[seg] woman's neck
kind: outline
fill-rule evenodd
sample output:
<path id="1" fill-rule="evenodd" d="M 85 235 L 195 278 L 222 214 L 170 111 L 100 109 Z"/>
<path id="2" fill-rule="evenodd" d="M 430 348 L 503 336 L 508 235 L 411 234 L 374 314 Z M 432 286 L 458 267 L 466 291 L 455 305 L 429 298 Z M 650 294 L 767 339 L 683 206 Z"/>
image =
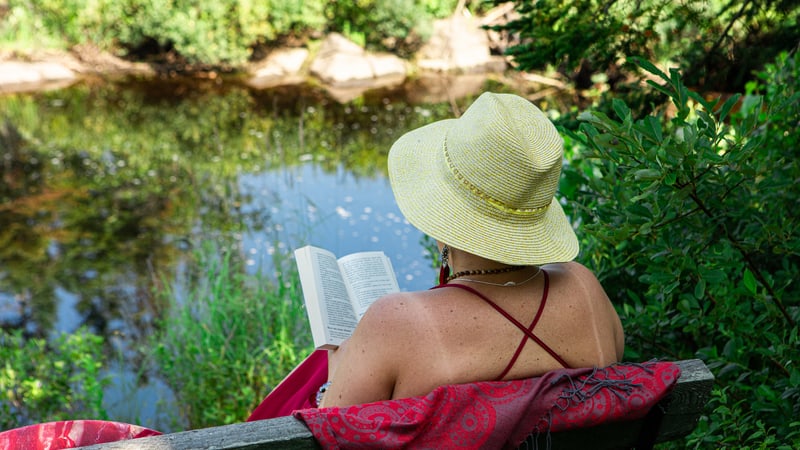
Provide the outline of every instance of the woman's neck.
<path id="1" fill-rule="evenodd" d="M 484 275 L 511 272 L 520 270 L 525 266 L 515 266 L 495 261 L 472 254 L 462 250 L 450 248 L 449 263 L 452 274 L 464 272 L 489 272 Z"/>

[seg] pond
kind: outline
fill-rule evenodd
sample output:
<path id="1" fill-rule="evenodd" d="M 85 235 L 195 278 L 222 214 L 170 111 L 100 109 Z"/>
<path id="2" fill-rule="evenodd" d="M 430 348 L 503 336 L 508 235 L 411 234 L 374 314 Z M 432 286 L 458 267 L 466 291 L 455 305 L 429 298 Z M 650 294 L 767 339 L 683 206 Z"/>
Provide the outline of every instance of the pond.
<path id="1" fill-rule="evenodd" d="M 181 271 L 205 241 L 239 256 L 250 273 L 273 273 L 275 258 L 307 243 L 324 247 L 340 255 L 363 250 L 383 250 L 391 257 L 402 290 L 427 289 L 436 279 L 419 232 L 405 220 L 395 204 L 386 174 L 386 156 L 393 141 L 405 132 L 435 120 L 452 116 L 484 90 L 511 90 L 491 80 L 480 81 L 472 94 L 426 96 L 418 84 L 367 92 L 346 104 L 337 103 L 323 88 L 307 85 L 254 90 L 234 81 L 126 80 L 113 82 L 89 80 L 62 90 L 0 96 L 0 244 L 0 325 L 43 337 L 87 326 L 123 348 L 142 340 L 160 311 L 154 294 L 164 284 L 179 284 Z M 164 399 L 170 392 L 156 381 L 133 387 L 135 370 L 122 360 L 106 398 L 111 413 L 154 426 L 156 409 L 125 411 L 130 405 L 156 402 L 130 402 L 130 396 Z"/>

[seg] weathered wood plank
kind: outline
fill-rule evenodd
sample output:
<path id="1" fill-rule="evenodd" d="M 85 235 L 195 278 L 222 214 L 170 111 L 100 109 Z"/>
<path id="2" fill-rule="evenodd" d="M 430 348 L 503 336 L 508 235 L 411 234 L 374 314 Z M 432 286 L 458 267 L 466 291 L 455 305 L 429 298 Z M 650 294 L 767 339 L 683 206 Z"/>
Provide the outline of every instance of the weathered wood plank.
<path id="1" fill-rule="evenodd" d="M 153 450 L 158 449 L 181 450 L 196 449 L 229 450 L 314 449 L 320 448 L 305 425 L 291 416 L 273 419 L 194 430 L 164 435 L 83 447 L 84 450 Z M 655 439 L 658 443 L 685 437 L 693 430 L 709 398 L 714 377 L 702 361 L 695 359 L 675 362 L 681 367 L 681 376 L 671 394 L 657 406 L 663 414 Z M 595 450 L 630 448 L 639 441 L 645 420 L 638 420 L 605 424 L 600 426 L 541 436 L 531 436 L 520 448 L 544 448 L 548 440 L 554 449 L 586 449 L 589 442 Z"/>
<path id="2" fill-rule="evenodd" d="M 676 362 L 681 368 L 681 376 L 678 383 L 667 399 L 656 407 L 664 408 L 664 415 L 658 435 L 657 443 L 672 440 L 688 435 L 696 426 L 698 420 L 709 400 L 714 381 L 714 376 L 702 361 L 697 359 Z"/>
<path id="3" fill-rule="evenodd" d="M 233 424 L 162 435 L 81 447 L 84 450 L 182 450 L 197 449 L 220 450 L 274 450 L 279 449 L 296 450 L 319 449 L 320 447 L 307 427 L 295 418 L 288 416 L 274 419 Z"/>

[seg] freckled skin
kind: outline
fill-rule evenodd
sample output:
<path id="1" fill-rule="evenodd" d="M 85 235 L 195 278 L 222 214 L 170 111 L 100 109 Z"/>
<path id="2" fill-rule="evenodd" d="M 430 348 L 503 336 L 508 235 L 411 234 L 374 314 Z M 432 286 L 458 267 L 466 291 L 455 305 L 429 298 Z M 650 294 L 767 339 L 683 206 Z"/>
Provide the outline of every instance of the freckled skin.
<path id="1" fill-rule="evenodd" d="M 474 294 L 454 287 L 427 291 L 398 293 L 384 297 L 371 306 L 351 338 L 336 351 L 330 353 L 330 385 L 321 406 L 343 406 L 381 400 L 423 395 L 441 385 L 495 379 L 505 368 L 523 336 L 522 332 Z M 547 303 L 534 332 L 572 367 L 605 366 L 622 358 L 624 338 L 619 318 L 595 276 L 580 264 L 572 262 L 542 266 L 549 274 L 550 282 Z M 539 306 L 544 288 L 543 276 L 511 288 L 464 283 L 484 294 L 526 326 L 531 322 Z M 528 341 L 505 380 L 535 376 L 561 367 L 559 363 L 534 342 Z M 510 275 L 499 281 L 522 280 L 530 276 L 535 268 Z"/>

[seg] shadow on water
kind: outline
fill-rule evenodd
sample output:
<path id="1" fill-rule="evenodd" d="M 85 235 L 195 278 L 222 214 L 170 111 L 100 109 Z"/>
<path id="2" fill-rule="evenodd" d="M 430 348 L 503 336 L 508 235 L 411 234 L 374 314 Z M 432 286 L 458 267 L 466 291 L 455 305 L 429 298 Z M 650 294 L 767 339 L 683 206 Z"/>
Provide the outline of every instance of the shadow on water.
<path id="1" fill-rule="evenodd" d="M 435 279 L 420 241 L 423 236 L 406 222 L 395 205 L 386 177 L 386 157 L 392 142 L 406 131 L 459 113 L 481 90 L 512 90 L 484 78 L 420 80 L 395 88 L 369 91 L 346 103 L 337 102 L 324 88 L 308 85 L 252 90 L 240 83 L 207 80 L 154 82 L 132 79 L 109 83 L 81 83 L 62 90 L 0 96 L 0 326 L 44 337 L 87 325 L 123 356 L 109 369 L 115 381 L 105 395 L 111 417 L 163 429 L 167 427 L 155 401 L 171 398 L 170 390 L 155 377 L 139 377 L 140 348 L 166 307 L 156 294 L 168 287 L 179 293 L 181 276 L 194 261 L 194 250 L 207 240 L 237 255 L 250 272 L 271 273 L 275 253 L 288 255 L 292 249 L 310 242 L 342 254 L 361 250 L 382 249 L 393 259 L 402 289 L 426 289 Z M 453 85 L 472 92 L 452 92 Z"/>

